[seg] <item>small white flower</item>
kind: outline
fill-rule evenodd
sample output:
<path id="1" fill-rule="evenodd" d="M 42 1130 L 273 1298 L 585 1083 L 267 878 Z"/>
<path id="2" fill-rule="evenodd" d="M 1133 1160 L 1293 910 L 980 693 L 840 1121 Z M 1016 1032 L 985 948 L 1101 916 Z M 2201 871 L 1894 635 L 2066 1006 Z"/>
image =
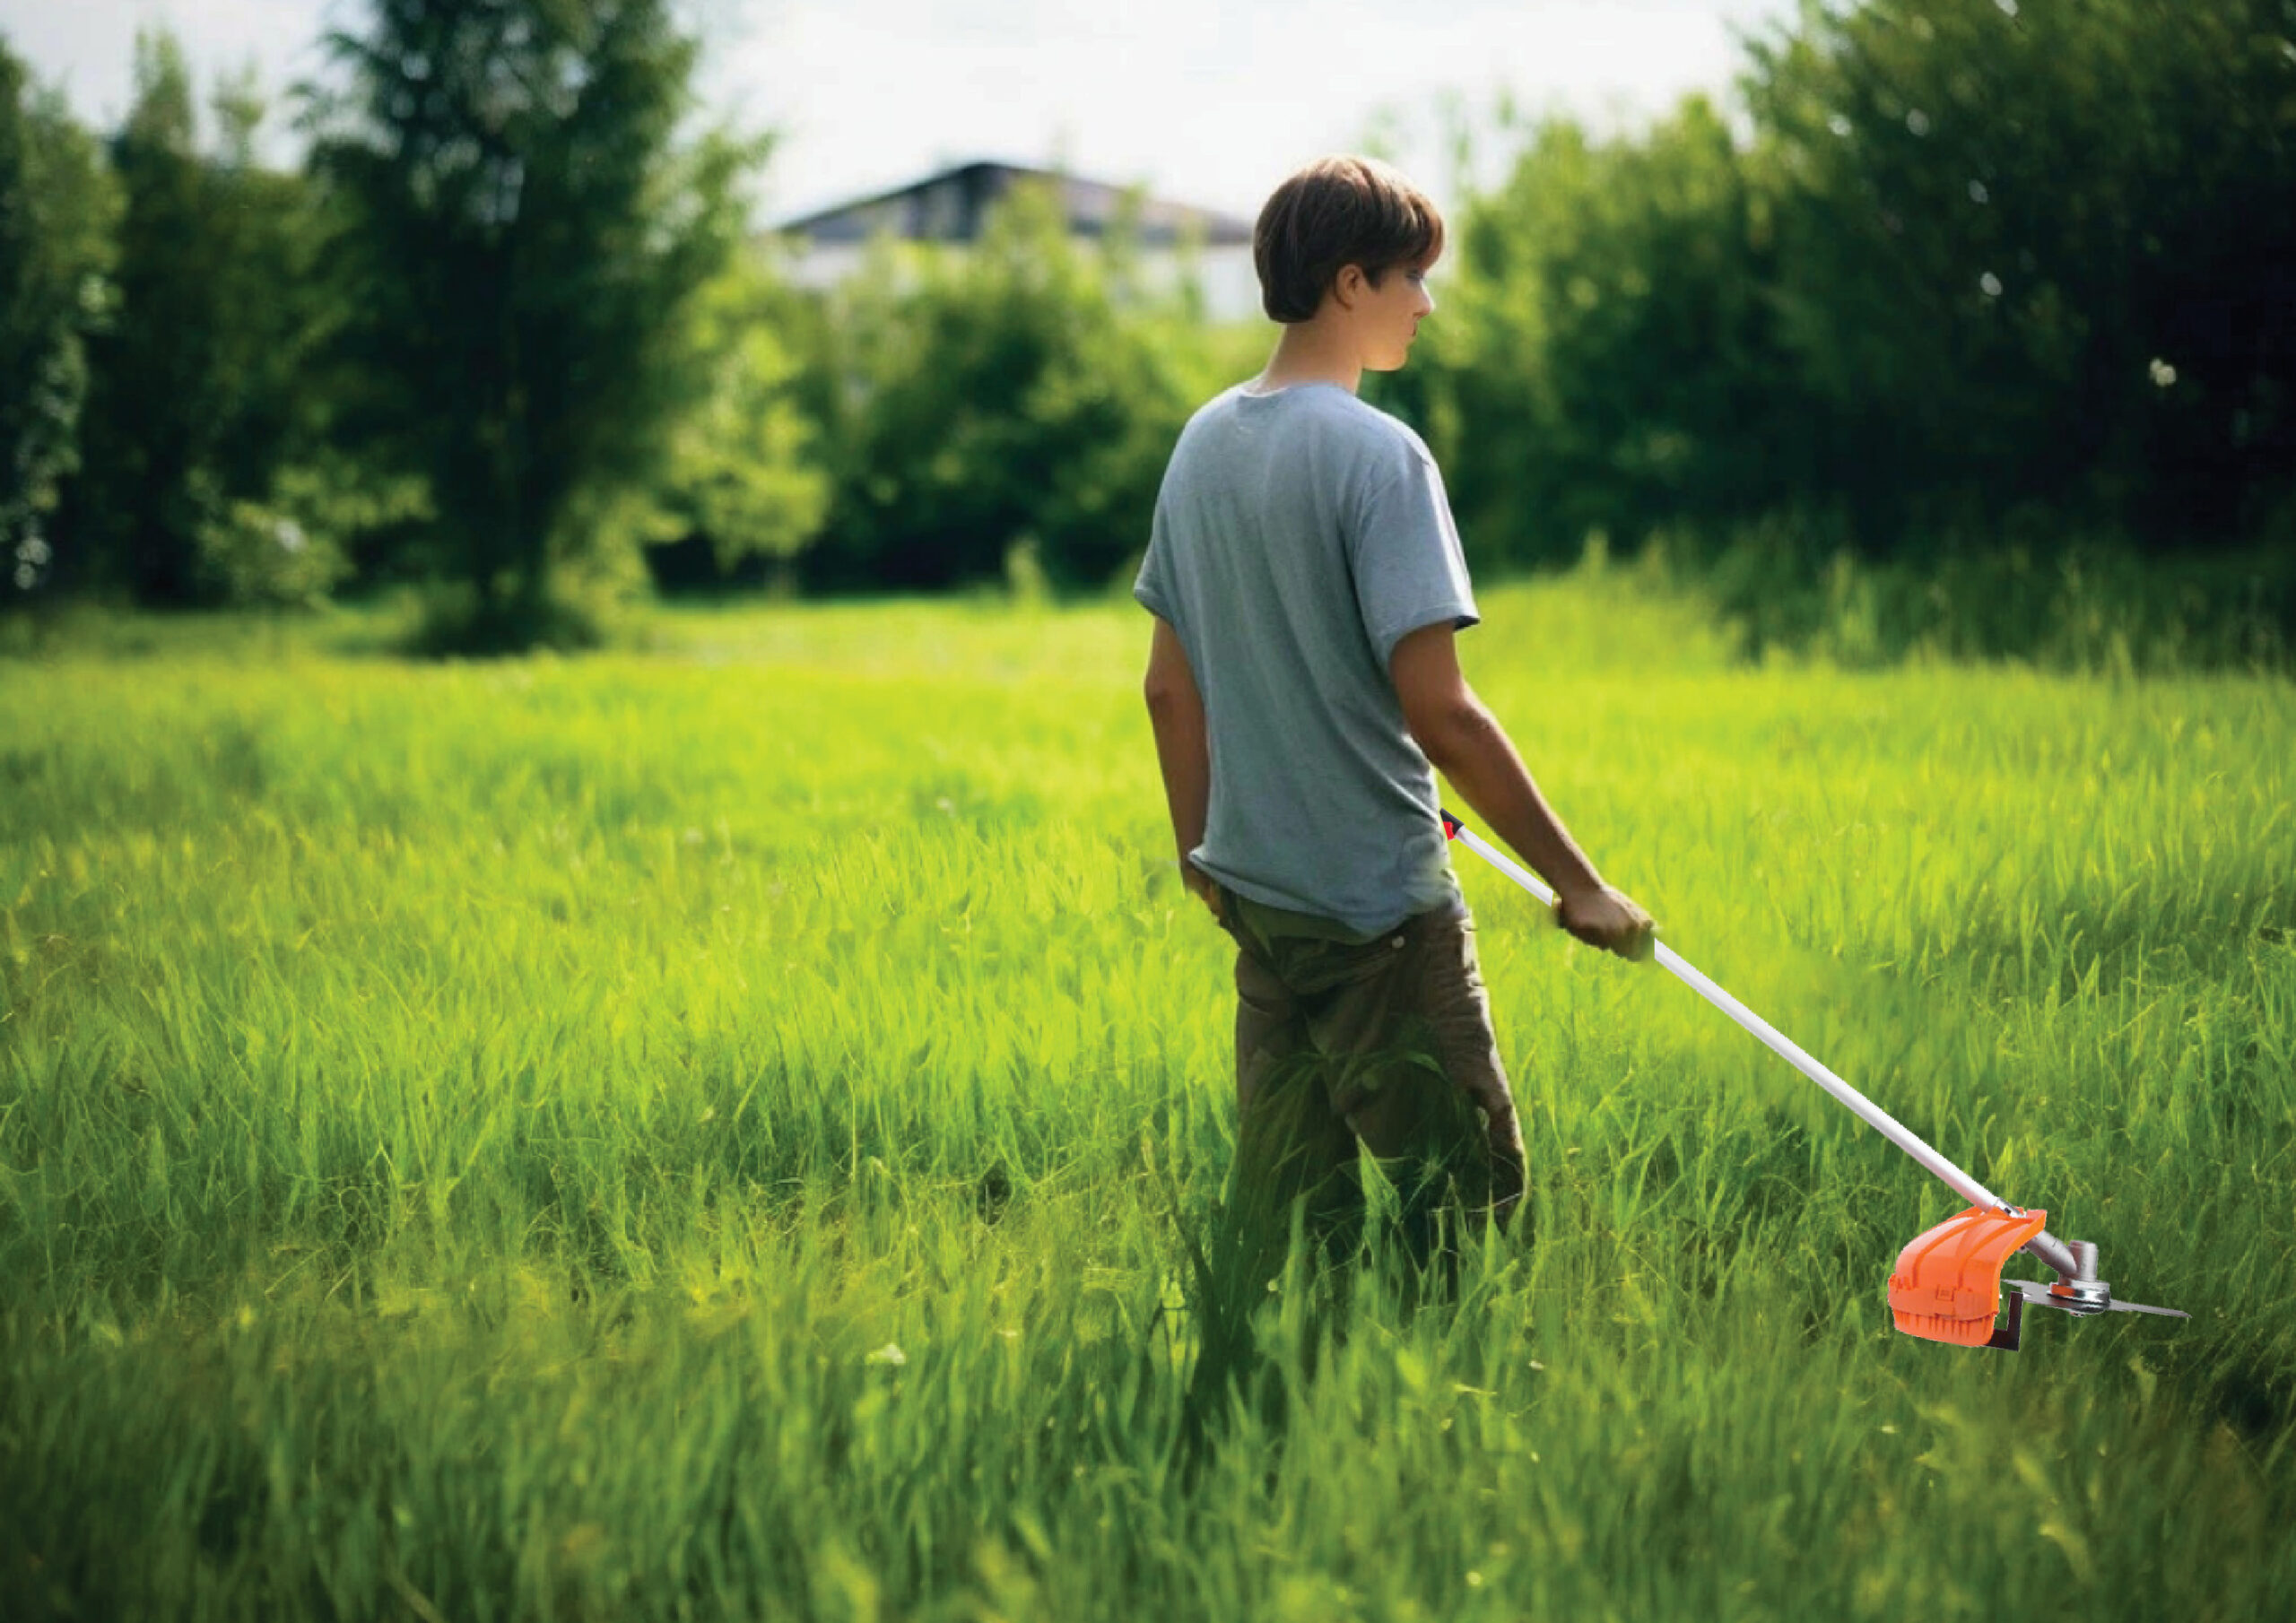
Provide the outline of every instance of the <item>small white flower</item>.
<path id="1" fill-rule="evenodd" d="M 2158 387 L 2165 389 L 2174 385 L 2178 376 L 2175 367 L 2156 356 L 2148 362 L 2148 372 L 2152 381 Z"/>
<path id="2" fill-rule="evenodd" d="M 904 1367 L 908 1360 L 903 1350 L 895 1342 L 889 1341 L 884 1346 L 867 1354 L 865 1360 L 868 1365 L 898 1367 Z"/>

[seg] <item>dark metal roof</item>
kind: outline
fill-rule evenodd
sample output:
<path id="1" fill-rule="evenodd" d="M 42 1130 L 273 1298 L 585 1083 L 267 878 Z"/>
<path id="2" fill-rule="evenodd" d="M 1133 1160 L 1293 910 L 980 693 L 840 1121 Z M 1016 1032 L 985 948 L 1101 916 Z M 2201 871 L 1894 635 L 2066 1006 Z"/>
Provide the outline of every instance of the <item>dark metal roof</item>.
<path id="1" fill-rule="evenodd" d="M 918 241 L 968 242 L 977 239 L 993 206 L 1020 183 L 1037 180 L 1055 187 L 1072 235 L 1103 236 L 1122 218 L 1135 194 L 1124 187 L 1053 171 L 982 161 L 949 169 L 909 185 L 809 214 L 779 226 L 780 232 L 817 243 L 862 243 L 882 234 Z M 1145 246 L 1166 246 L 1194 234 L 1208 247 L 1248 244 L 1253 235 L 1251 222 L 1205 209 L 1139 196 L 1133 217 L 1139 240 Z"/>

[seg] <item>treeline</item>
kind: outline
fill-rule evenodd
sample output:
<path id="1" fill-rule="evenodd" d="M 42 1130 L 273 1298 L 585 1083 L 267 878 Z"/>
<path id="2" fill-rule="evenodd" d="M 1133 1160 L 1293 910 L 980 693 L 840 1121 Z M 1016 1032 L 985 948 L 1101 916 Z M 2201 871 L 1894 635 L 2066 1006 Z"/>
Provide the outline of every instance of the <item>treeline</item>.
<path id="1" fill-rule="evenodd" d="M 415 581 L 435 591 L 430 638 L 481 649 L 581 638 L 584 598 L 631 581 L 645 541 L 705 531 L 726 551 L 793 552 L 816 532 L 825 503 L 780 331 L 781 290 L 750 244 L 748 186 L 766 158 L 765 141 L 698 123 L 691 87 L 697 47 L 665 0 L 371 0 L 362 29 L 329 38 L 329 85 L 297 98 L 309 156 L 293 174 L 264 169 L 254 139 L 265 113 L 248 82 L 226 82 L 201 107 L 177 44 L 162 34 L 138 41 L 134 106 L 118 131 L 93 139 L 0 48 L 0 511 L 19 601 L 82 594 L 160 606 L 311 602 L 335 591 Z"/>
<path id="2" fill-rule="evenodd" d="M 1450 299 L 1390 397 L 1428 426 L 1451 479 L 1464 528 L 1493 562 L 1569 560 L 1595 535 L 1620 552 L 1649 545 L 1721 594 L 1758 638 L 1829 641 L 1839 654 L 1890 655 L 1923 641 L 1958 653 L 2028 652 L 2043 637 L 2085 661 L 2116 633 L 2164 655 L 2236 660 L 2283 655 L 2296 621 L 2296 0 L 1925 0 L 1805 9 L 1795 30 L 1752 43 L 1742 83 L 1746 128 L 1698 98 L 1636 137 L 1599 143 L 1566 122 L 1533 131 L 1506 184 L 1469 204 Z"/>
<path id="3" fill-rule="evenodd" d="M 827 295 L 791 288 L 751 217 L 770 141 L 700 123 L 691 90 L 696 47 L 664 0 L 371 0 L 363 29 L 329 38 L 330 87 L 298 98 L 310 152 L 296 173 L 266 170 L 255 155 L 265 110 L 248 81 L 226 81 L 201 104 L 177 43 L 162 33 L 138 41 L 133 109 L 109 136 L 84 132 L 0 45 L 0 435 L 9 571 L 0 599 L 25 605 L 83 595 L 156 607 L 291 603 L 413 583 L 430 595 L 426 643 L 475 650 L 586 640 L 600 599 L 665 581 L 824 589 L 934 589 L 1009 576 L 1047 590 L 1100 585 L 1135 551 L 1166 454 L 1188 410 L 1257 348 L 1193 318 L 1183 294 L 1148 298 L 1125 234 L 1091 247 L 1071 242 L 1048 196 L 1022 196 L 961 257 L 884 247 L 872 274 Z"/>
<path id="4" fill-rule="evenodd" d="M 199 98 L 164 36 L 138 45 L 135 103 L 119 130 L 92 135 L 0 51 L 0 601 L 96 595 L 159 605 L 294 602 L 413 581 L 434 594 L 433 638 L 463 647 L 578 638 L 585 601 L 659 579 L 826 591 L 938 589 L 1005 579 L 1096 590 L 1129 568 L 1172 437 L 1197 401 L 1257 366 L 1268 329 L 1211 327 L 1179 294 L 1150 295 L 1126 242 L 1071 243 L 1047 198 L 1022 197 L 962 255 L 883 247 L 869 271 L 825 295 L 790 287 L 749 222 L 770 143 L 699 121 L 690 85 L 696 46 L 660 0 L 370 0 L 361 27 L 331 39 L 331 89 L 298 99 L 309 157 L 293 174 L 257 161 L 264 107 L 243 80 Z M 2278 661 L 2296 631 L 2296 0 L 1924 0 L 1824 8 L 1752 43 L 1733 110 L 1694 97 L 1645 130 L 1603 141 L 1565 120 L 1494 133 L 1518 144 L 1502 182 L 1461 200 L 1432 322 L 1410 368 L 1369 391 L 1424 429 L 1443 461 L 1472 556 L 1484 574 L 1609 555 L 1715 594 L 1751 636 L 1880 659 L 1916 647 L 2073 660 Z"/>

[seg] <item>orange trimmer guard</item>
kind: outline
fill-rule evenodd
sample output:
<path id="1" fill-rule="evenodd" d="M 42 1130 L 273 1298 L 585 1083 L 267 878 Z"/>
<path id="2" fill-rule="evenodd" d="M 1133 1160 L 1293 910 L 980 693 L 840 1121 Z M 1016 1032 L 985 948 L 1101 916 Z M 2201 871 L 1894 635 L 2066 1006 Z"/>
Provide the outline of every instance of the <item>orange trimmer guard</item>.
<path id="1" fill-rule="evenodd" d="M 2047 1212 L 2034 1210 L 2014 1219 L 1990 1208 L 1972 1206 L 1921 1234 L 1902 1249 L 1889 1284 L 1889 1300 L 1897 1329 L 1909 1334 L 1963 1346 L 1982 1347 L 1992 1341 L 2002 1298 L 2000 1277 L 2003 1263 L 2046 1225 Z"/>

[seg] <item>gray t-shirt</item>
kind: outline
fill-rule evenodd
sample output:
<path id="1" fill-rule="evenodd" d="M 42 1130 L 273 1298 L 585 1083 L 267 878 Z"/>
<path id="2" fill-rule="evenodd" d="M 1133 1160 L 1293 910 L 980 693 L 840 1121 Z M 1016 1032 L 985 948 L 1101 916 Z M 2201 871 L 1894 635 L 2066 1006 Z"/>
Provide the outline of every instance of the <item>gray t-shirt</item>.
<path id="1" fill-rule="evenodd" d="M 1232 387 L 1198 410 L 1182 432 L 1165 473 L 1135 598 L 1177 629 L 1206 707 L 1212 773 L 1207 830 L 1191 860 L 1241 898 L 1339 921 L 1361 934 L 1384 932 L 1413 913 L 1464 907 L 1448 858 L 1432 768 L 1408 731 L 1388 668 L 1394 647 L 1406 633 L 1442 621 L 1462 628 L 1478 621 L 1461 547 L 1432 456 L 1410 428 L 1338 386 L 1314 383 L 1257 396 Z"/>

